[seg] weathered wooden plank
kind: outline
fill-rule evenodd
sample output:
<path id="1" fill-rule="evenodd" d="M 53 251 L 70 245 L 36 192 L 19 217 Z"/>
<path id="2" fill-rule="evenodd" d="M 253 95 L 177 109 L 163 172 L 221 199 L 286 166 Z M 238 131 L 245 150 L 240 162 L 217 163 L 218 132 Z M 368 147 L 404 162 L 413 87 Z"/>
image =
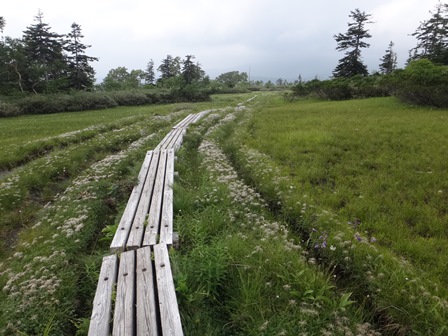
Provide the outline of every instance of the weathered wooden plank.
<path id="1" fill-rule="evenodd" d="M 145 223 L 149 210 L 153 193 L 155 182 L 160 156 L 160 151 L 154 151 L 150 165 L 148 171 L 148 175 L 145 182 L 137 209 L 135 217 L 131 228 L 129 237 L 126 246 L 127 249 L 135 249 L 141 247 L 142 242 L 145 229 Z"/>
<path id="2" fill-rule="evenodd" d="M 175 290 L 167 246 L 164 244 L 158 244 L 154 246 L 155 263 L 157 283 L 159 302 L 162 333 L 164 335 L 169 335 L 178 336 L 183 334 L 180 316 L 175 291 Z"/>
<path id="3" fill-rule="evenodd" d="M 130 336 L 134 335 L 135 299 L 135 251 L 129 251 L 121 253 L 120 257 L 120 263 L 117 281 L 116 299 L 115 306 L 112 335 L 117 336 Z"/>
<path id="4" fill-rule="evenodd" d="M 182 128 L 187 127 L 190 122 L 191 122 L 192 118 L 194 118 L 194 114 L 190 114 L 173 127 L 173 129 Z"/>
<path id="5" fill-rule="evenodd" d="M 167 159 L 164 192 L 163 196 L 162 209 L 162 213 L 160 229 L 160 243 L 171 245 L 173 244 L 173 194 L 174 172 L 174 149 L 168 150 Z"/>
<path id="6" fill-rule="evenodd" d="M 159 233 L 160 227 L 161 211 L 162 205 L 165 174 L 167 151 L 163 150 L 160 154 L 160 158 L 157 171 L 157 175 L 155 181 L 154 189 L 148 216 L 148 225 L 147 225 L 143 241 L 143 246 L 152 245 L 156 244 L 157 236 Z"/>
<path id="7" fill-rule="evenodd" d="M 146 179 L 153 152 L 149 150 L 146 155 L 139 173 L 138 178 L 138 183 L 133 189 L 124 212 L 122 216 L 116 232 L 109 248 L 113 251 L 123 251 L 130 232 L 135 215 L 143 188 L 145 184 Z"/>
<path id="8" fill-rule="evenodd" d="M 195 123 L 199 121 L 202 117 L 211 112 L 215 111 L 215 109 L 210 109 L 212 110 L 205 110 L 200 112 L 196 114 L 194 120 L 193 118 L 192 123 Z"/>
<path id="9" fill-rule="evenodd" d="M 158 145 L 158 146 L 154 149 L 159 151 L 165 149 L 166 149 L 167 145 L 171 140 L 175 133 L 175 129 L 171 129 Z"/>
<path id="10" fill-rule="evenodd" d="M 176 150 L 178 150 L 182 144 L 183 142 L 183 138 L 186 133 L 186 129 L 182 129 L 177 139 L 176 140 L 176 141 L 172 147 L 173 148 Z"/>
<path id="11" fill-rule="evenodd" d="M 191 114 L 186 121 L 183 126 L 184 130 L 185 129 L 192 123 L 196 116 L 196 114 Z"/>
<path id="12" fill-rule="evenodd" d="M 136 318 L 136 329 L 137 335 L 142 335 L 155 336 L 160 335 L 160 326 L 157 318 L 159 309 L 156 298 L 156 288 L 155 283 L 156 279 L 154 275 L 152 258 L 151 257 L 151 248 L 148 246 L 137 250 L 137 262 L 136 271 L 137 281 L 136 294 L 137 300 L 136 309 L 137 313 Z"/>
<path id="13" fill-rule="evenodd" d="M 176 144 L 179 140 L 177 139 L 182 136 L 183 128 L 179 128 L 173 131 L 173 135 L 169 143 L 166 144 L 165 149 L 170 149 L 175 148 Z"/>
<path id="14" fill-rule="evenodd" d="M 175 137 L 176 137 L 177 131 L 176 129 L 172 129 L 169 133 L 169 137 L 166 138 L 163 144 L 161 144 L 160 149 L 161 150 L 165 150 L 170 147 L 170 145 Z"/>
<path id="15" fill-rule="evenodd" d="M 198 113 L 192 121 L 192 123 L 196 123 L 201 119 L 203 115 L 202 113 Z"/>
<path id="16" fill-rule="evenodd" d="M 91 318 L 88 335 L 91 336 L 110 336 L 110 325 L 112 306 L 112 294 L 117 275 L 117 255 L 111 255 L 103 258 L 100 274 L 93 304 L 93 308 Z"/>

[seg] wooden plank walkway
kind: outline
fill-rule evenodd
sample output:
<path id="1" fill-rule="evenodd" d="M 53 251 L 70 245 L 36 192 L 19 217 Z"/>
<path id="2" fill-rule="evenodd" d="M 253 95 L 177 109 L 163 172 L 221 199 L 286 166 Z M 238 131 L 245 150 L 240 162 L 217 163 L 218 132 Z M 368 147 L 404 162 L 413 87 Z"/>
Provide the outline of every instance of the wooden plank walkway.
<path id="1" fill-rule="evenodd" d="M 147 152 L 138 176 L 138 181 L 131 194 L 110 247 L 112 255 L 104 256 L 94 302 L 88 336 L 107 335 L 124 335 L 128 336 L 141 335 L 183 335 L 168 251 L 173 244 L 173 192 L 175 151 L 181 146 L 187 128 L 191 123 L 195 123 L 212 110 L 208 110 L 195 114 L 191 114 L 175 125 L 155 149 Z"/>
<path id="2" fill-rule="evenodd" d="M 135 335 L 170 335 L 177 336 L 183 334 L 169 258 L 168 248 L 166 244 L 158 244 L 153 246 L 147 246 L 136 250 L 132 250 L 121 253 L 119 258 L 115 255 L 106 256 L 103 260 L 98 287 L 94 301 L 94 306 L 88 335 L 124 335 L 128 336 Z M 112 312 L 113 310 L 113 319 L 111 324 Z"/>

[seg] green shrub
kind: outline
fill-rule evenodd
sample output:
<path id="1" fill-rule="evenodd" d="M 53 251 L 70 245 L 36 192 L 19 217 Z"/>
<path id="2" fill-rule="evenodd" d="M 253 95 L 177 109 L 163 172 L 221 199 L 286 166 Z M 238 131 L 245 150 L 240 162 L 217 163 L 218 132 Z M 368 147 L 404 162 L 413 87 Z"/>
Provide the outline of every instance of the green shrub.
<path id="1" fill-rule="evenodd" d="M 99 92 L 92 93 L 88 92 L 84 92 L 82 93 L 78 93 L 71 95 L 66 94 L 46 95 L 39 95 L 29 96 L 19 100 L 17 103 L 21 110 L 22 114 L 41 114 L 56 113 L 68 111 L 81 111 L 85 110 L 109 108 L 117 106 L 117 103 L 107 94 Z"/>
<path id="2" fill-rule="evenodd" d="M 0 106 L 0 117 L 4 117 L 13 116 L 21 114 L 43 114 L 56 113 L 70 111 L 80 111 L 109 108 L 120 106 L 132 106 L 148 104 L 166 104 L 182 102 L 197 102 L 210 100 L 210 92 L 192 85 L 189 85 L 182 88 L 174 89 L 156 89 L 137 91 L 89 92 L 77 92 L 69 94 L 40 94 L 18 98 L 12 100 L 16 104 L 2 102 Z"/>
<path id="3" fill-rule="evenodd" d="M 109 108 L 117 106 L 117 103 L 108 94 L 101 92 L 80 92 L 70 95 L 69 103 L 68 103 L 66 111 L 81 111 L 94 109 L 98 109 Z"/>
<path id="4" fill-rule="evenodd" d="M 142 92 L 130 91 L 115 91 L 117 92 L 112 92 L 110 93 L 112 98 L 118 105 L 119 106 L 130 106 L 143 105 L 148 103 L 149 101 L 148 97 Z"/>
<path id="5" fill-rule="evenodd" d="M 395 72 L 388 77 L 386 83 L 392 91 L 395 96 L 408 103 L 419 105 L 424 105 L 438 107 L 448 107 L 448 66 L 439 66 L 426 59 L 421 59 L 410 63 L 404 70 Z"/>
<path id="6" fill-rule="evenodd" d="M 321 81 L 316 79 L 305 83 L 300 83 L 292 87 L 292 97 L 298 97 L 313 96 L 321 99 L 330 100 L 345 100 L 359 98 L 380 97 L 389 95 L 388 89 L 382 81 L 382 76 L 378 74 L 375 74 L 370 76 L 362 76 L 360 75 L 349 78 L 340 78 Z"/>
<path id="7" fill-rule="evenodd" d="M 192 85 L 188 85 L 173 92 L 176 98 L 181 102 L 194 102 L 209 101 L 210 99 L 210 95 L 209 91 L 203 89 L 199 89 Z"/>
<path id="8" fill-rule="evenodd" d="M 298 84 L 292 87 L 292 92 L 293 96 L 300 97 L 308 96 L 309 95 L 311 91 L 309 85 L 306 84 L 308 83 L 298 83 Z"/>
<path id="9" fill-rule="evenodd" d="M 22 99 L 17 102 L 23 114 L 38 114 L 55 113 L 65 111 L 68 103 L 67 95 L 34 95 Z"/>
<path id="10" fill-rule="evenodd" d="M 390 94 L 386 86 L 384 85 L 383 80 L 384 76 L 383 76 L 378 73 L 368 76 L 362 76 L 360 75 L 350 78 L 350 84 L 352 88 L 353 98 L 363 98 L 380 97 L 389 96 Z"/>
<path id="11" fill-rule="evenodd" d="M 19 115 L 21 111 L 20 111 L 19 107 L 13 104 L 4 102 L 0 102 L 0 117 L 8 117 L 15 116 Z"/>

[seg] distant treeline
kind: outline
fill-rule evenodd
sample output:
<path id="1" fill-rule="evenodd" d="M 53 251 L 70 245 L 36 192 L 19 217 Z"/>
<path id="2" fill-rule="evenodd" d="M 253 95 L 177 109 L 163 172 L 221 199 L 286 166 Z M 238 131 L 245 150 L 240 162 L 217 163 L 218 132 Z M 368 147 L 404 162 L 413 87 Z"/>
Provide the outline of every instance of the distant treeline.
<path id="1" fill-rule="evenodd" d="M 43 14 L 39 11 L 35 19 L 36 23 L 27 27 L 22 38 L 3 37 L 0 41 L 0 117 L 70 111 L 79 111 L 112 107 L 122 105 L 138 105 L 154 103 L 171 103 L 189 101 L 203 101 L 209 99 L 211 94 L 283 89 L 292 88 L 291 97 L 311 96 L 335 100 L 393 95 L 409 103 L 448 108 L 448 77 L 447 73 L 448 59 L 448 4 L 438 3 L 429 20 L 422 22 L 413 34 L 417 40 L 416 48 L 410 49 L 406 69 L 397 69 L 397 57 L 391 41 L 379 65 L 380 72 L 370 74 L 362 61 L 361 50 L 370 46 L 364 40 L 372 37 L 364 25 L 372 23 L 371 15 L 356 9 L 348 15 L 354 22 L 349 22 L 347 32 L 334 35 L 337 45 L 336 49 L 345 53 L 333 72 L 333 79 L 302 82 L 301 76 L 292 84 L 280 78 L 275 82 L 250 81 L 246 72 L 232 71 L 224 73 L 212 80 L 195 60 L 195 56 L 189 54 L 183 59 L 167 55 L 156 69 L 161 76 L 156 78 L 154 61 L 150 59 L 145 69 L 129 70 L 123 66 L 111 69 L 100 84 L 95 84 L 95 72 L 90 63 L 99 60 L 95 57 L 85 55 L 90 46 L 82 43 L 83 37 L 80 24 L 72 23 L 70 32 L 62 35 L 52 32 L 51 27 L 43 21 Z M 6 20 L 0 16 L 0 33 L 5 28 Z"/>
<path id="2" fill-rule="evenodd" d="M 380 72 L 371 74 L 367 71 L 367 67 L 362 63 L 361 50 L 370 46 L 365 40 L 372 37 L 365 25 L 373 23 L 370 15 L 357 9 L 351 12 L 349 16 L 353 21 L 348 23 L 348 29 L 346 33 L 340 33 L 333 36 L 337 44 L 336 50 L 345 51 L 345 56 L 341 58 L 333 73 L 332 79 L 322 81 L 317 79 L 306 82 L 299 81 L 292 89 L 292 93 L 289 97 L 295 97 L 314 96 L 322 99 L 339 100 L 394 95 L 406 102 L 413 104 L 440 107 L 448 107 L 448 5 L 439 2 L 428 20 L 422 21 L 412 36 L 416 37 L 417 45 L 409 51 L 409 55 L 405 69 L 397 69 L 397 56 L 393 49 L 394 44 L 391 40 L 388 48 L 379 65 Z"/>
<path id="3" fill-rule="evenodd" d="M 307 82 L 301 82 L 293 86 L 290 98 L 310 96 L 330 100 L 345 100 L 349 99 L 388 96 L 393 95 L 408 103 L 418 105 L 424 105 L 443 108 L 448 106 L 448 66 L 441 65 L 437 65 L 427 59 L 420 59 L 422 60 L 413 61 L 404 69 L 398 69 L 389 74 L 375 74 L 366 76 L 358 75 L 347 78 L 337 78 L 326 80 L 319 80 L 315 79 Z"/>

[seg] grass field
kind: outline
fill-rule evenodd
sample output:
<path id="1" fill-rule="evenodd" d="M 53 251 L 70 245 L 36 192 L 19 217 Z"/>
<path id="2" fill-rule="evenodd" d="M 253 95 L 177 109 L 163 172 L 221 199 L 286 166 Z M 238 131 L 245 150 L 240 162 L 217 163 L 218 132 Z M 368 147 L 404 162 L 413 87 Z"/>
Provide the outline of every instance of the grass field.
<path id="1" fill-rule="evenodd" d="M 445 280 L 448 274 L 447 213 L 448 190 L 446 150 L 448 146 L 448 111 L 419 108 L 404 105 L 391 98 L 382 98 L 341 102 L 302 101 L 291 104 L 272 100 L 271 106 L 258 110 L 242 121 L 239 127 L 232 126 L 231 136 L 225 136 L 226 150 L 240 174 L 264 196 L 273 211 L 288 222 L 291 228 L 304 237 L 309 250 L 336 275 L 340 286 L 353 292 L 359 303 L 374 314 L 374 318 L 388 330 L 401 333 L 442 334 L 447 330 L 447 288 Z"/>
<path id="2" fill-rule="evenodd" d="M 0 123 L 0 141 L 4 144 L 0 153 L 0 233 L 3 244 L 0 249 L 0 335 L 85 335 L 102 255 L 107 253 L 110 238 L 123 210 L 146 151 L 155 147 L 173 125 L 189 113 L 228 106 L 233 108 L 213 111 L 198 124 L 190 127 L 176 162 L 179 177 L 174 186 L 175 225 L 180 234 L 181 249 L 170 253 L 185 335 L 444 335 L 448 330 L 448 250 L 447 111 L 411 107 L 388 98 L 335 102 L 303 101 L 287 102 L 278 94 L 264 94 L 246 103 L 249 109 L 233 107 L 255 95 L 218 95 L 209 103 L 127 108 L 3 119 Z"/>
<path id="3" fill-rule="evenodd" d="M 307 196 L 310 204 L 336 214 L 341 222 L 345 223 L 357 221 L 361 223 L 359 229 L 377 237 L 379 245 L 390 248 L 441 281 L 448 277 L 448 181 L 447 177 L 448 163 L 446 156 L 448 148 L 448 112 L 444 110 L 433 110 L 407 107 L 390 98 L 353 101 L 338 103 L 304 102 L 265 109 L 255 115 L 250 125 L 250 131 L 243 144 L 269 156 L 297 191 L 297 197 Z"/>

